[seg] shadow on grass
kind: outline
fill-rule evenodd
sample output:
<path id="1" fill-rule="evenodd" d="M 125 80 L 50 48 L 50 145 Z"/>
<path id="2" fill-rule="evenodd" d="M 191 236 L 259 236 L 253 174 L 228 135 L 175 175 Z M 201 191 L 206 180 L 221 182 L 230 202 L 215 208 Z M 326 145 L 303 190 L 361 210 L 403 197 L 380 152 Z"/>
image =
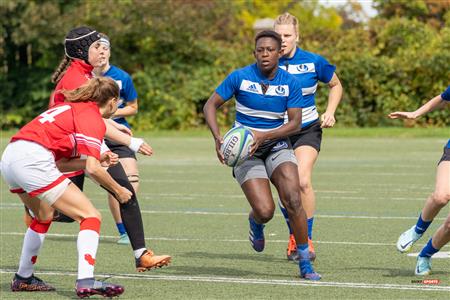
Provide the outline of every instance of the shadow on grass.
<path id="1" fill-rule="evenodd" d="M 181 255 L 189 258 L 194 258 L 217 259 L 241 260 L 261 262 L 263 261 L 267 262 L 268 261 L 278 263 L 286 263 L 286 260 L 279 257 L 276 257 L 272 255 L 259 253 L 249 254 L 238 254 L 234 253 L 228 254 L 219 253 L 205 252 L 188 252 Z"/>

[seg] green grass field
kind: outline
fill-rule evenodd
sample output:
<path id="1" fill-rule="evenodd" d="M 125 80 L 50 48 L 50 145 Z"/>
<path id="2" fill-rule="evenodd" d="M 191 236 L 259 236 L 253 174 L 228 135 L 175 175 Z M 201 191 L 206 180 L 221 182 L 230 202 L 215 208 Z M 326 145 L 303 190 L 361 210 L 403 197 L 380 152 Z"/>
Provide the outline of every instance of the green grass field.
<path id="1" fill-rule="evenodd" d="M 96 273 L 99 278 L 112 277 L 109 281 L 123 284 L 127 290 L 120 299 L 302 299 L 305 295 L 319 299 L 448 299 L 450 292 L 450 258 L 434 258 L 433 263 L 433 274 L 426 278 L 441 280 L 436 286 L 414 282 L 420 278 L 414 276 L 415 258 L 396 252 L 395 243 L 399 234 L 414 224 L 425 199 L 433 190 L 436 166 L 448 137 L 448 128 L 433 131 L 427 138 L 424 130 L 409 129 L 357 130 L 333 129 L 325 133 L 322 151 L 314 173 L 317 207 L 314 234 L 317 256 L 315 267 L 323 276 L 322 282 L 313 283 L 298 279 L 298 266 L 286 261 L 285 254 L 288 233 L 279 210 L 266 227 L 267 248 L 261 253 L 254 252 L 248 242 L 248 226 L 247 217 L 249 206 L 239 187 L 232 177 L 230 168 L 220 165 L 216 159 L 212 140 L 206 131 L 179 133 L 159 133 L 146 135 L 155 152 L 153 158 L 139 157 L 141 185 L 139 199 L 142 210 L 148 246 L 158 253 L 166 253 L 173 256 L 173 262 L 169 267 L 142 273 L 135 272 L 131 247 L 116 245 L 117 233 L 108 208 L 105 192 L 88 181 L 86 192 L 103 214 L 101 240 L 97 256 Z M 25 227 L 22 221 L 23 208 L 18 198 L 8 192 L 7 186 L 2 181 L 0 211 L 0 238 L 1 242 L 0 299 L 66 299 L 75 297 L 74 284 L 77 269 L 76 238 L 79 227 L 75 224 L 52 224 L 36 266 L 36 274 L 56 287 L 58 291 L 51 293 L 11 293 L 8 286 L 18 264 Z M 412 252 L 417 252 L 450 212 L 447 205 Z M 4 133 L 1 141 L 3 150 L 9 134 Z M 441 252 L 450 252 L 450 246 L 445 246 Z"/>

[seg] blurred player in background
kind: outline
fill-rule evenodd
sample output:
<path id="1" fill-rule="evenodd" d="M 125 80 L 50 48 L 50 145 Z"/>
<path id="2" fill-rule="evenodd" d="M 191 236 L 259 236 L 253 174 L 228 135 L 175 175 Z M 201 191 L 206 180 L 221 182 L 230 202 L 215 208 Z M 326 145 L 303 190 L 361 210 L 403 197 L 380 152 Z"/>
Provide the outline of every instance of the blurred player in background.
<path id="1" fill-rule="evenodd" d="M 112 117 L 114 121 L 130 129 L 130 124 L 127 122 L 126 117 L 136 115 L 138 110 L 137 94 L 131 76 L 123 70 L 115 66 L 110 64 L 111 47 L 109 37 L 102 33 L 99 41 L 103 49 L 105 56 L 105 63 L 94 69 L 94 73 L 98 76 L 106 76 L 114 79 L 119 86 L 120 90 L 120 96 L 119 105 L 117 110 Z M 112 152 L 118 155 L 119 160 L 125 171 L 129 181 L 137 194 L 139 186 L 139 175 L 137 161 L 135 153 L 127 146 L 105 139 L 105 143 Z M 113 196 L 108 195 L 109 206 L 117 227 L 120 236 L 117 244 L 129 244 L 130 242 L 121 217 L 119 204 Z"/>
<path id="2" fill-rule="evenodd" d="M 423 235 L 441 209 L 447 205 L 450 200 L 450 138 L 444 147 L 443 154 L 438 164 L 436 177 L 435 190 L 428 198 L 415 225 L 408 230 L 401 234 L 397 242 L 397 250 L 403 253 L 409 251 L 416 241 L 420 239 Z M 442 225 L 437 230 L 422 249 L 418 256 L 415 270 L 415 274 L 420 276 L 429 275 L 431 272 L 431 257 L 450 241 L 450 213 Z M 388 115 L 393 119 L 415 119 L 439 107 L 442 107 L 450 103 L 450 86 L 440 95 L 437 95 L 415 111 L 413 112 L 394 112 Z"/>
<path id="3" fill-rule="evenodd" d="M 302 203 L 307 215 L 309 251 L 312 261 L 316 256 L 312 240 L 313 223 L 316 206 L 315 195 L 311 181 L 313 168 L 319 154 L 322 138 L 322 128 L 334 127 L 335 121 L 334 113 L 342 97 L 342 86 L 335 72 L 336 67 L 332 65 L 324 58 L 317 54 L 305 51 L 297 46 L 299 39 L 298 19 L 287 12 L 275 18 L 274 29 L 282 38 L 283 57 L 279 61 L 279 66 L 293 75 L 301 82 L 303 95 L 306 107 L 302 111 L 302 129 L 299 133 L 292 135 L 290 139 L 298 162 L 298 170 Z M 319 81 L 328 84 L 330 89 L 327 108 L 320 118 L 315 103 L 315 95 Z M 281 201 L 279 204 L 286 221 L 290 235 L 287 250 L 287 260 L 298 260 L 296 245 L 288 215 Z"/>

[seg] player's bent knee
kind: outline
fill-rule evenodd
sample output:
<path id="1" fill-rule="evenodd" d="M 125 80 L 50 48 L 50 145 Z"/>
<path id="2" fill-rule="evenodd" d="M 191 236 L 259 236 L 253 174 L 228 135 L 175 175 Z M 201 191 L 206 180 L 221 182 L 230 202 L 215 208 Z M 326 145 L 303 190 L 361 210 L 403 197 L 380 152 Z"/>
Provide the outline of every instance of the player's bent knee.
<path id="1" fill-rule="evenodd" d="M 274 209 L 262 209 L 256 210 L 254 209 L 253 211 L 256 217 L 260 222 L 265 223 L 269 222 L 272 219 L 274 215 Z"/>
<path id="2" fill-rule="evenodd" d="M 306 192 L 312 190 L 312 184 L 310 179 L 303 179 L 305 180 L 300 179 L 300 189 L 302 192 Z"/>
<path id="3" fill-rule="evenodd" d="M 433 200 L 435 204 L 439 206 L 443 206 L 447 205 L 447 204 L 450 200 L 450 194 L 443 192 L 434 192 L 433 195 Z"/>

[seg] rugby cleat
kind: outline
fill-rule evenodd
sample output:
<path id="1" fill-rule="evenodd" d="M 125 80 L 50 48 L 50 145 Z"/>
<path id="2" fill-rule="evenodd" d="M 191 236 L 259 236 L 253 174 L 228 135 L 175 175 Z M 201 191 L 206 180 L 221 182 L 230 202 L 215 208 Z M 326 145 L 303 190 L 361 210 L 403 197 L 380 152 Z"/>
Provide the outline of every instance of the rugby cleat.
<path id="1" fill-rule="evenodd" d="M 263 224 L 257 224 L 253 218 L 249 216 L 249 224 L 250 228 L 249 233 L 249 240 L 251 244 L 251 245 L 256 252 L 261 252 L 264 250 L 265 244 L 264 229 L 265 225 Z"/>
<path id="2" fill-rule="evenodd" d="M 289 238 L 289 241 L 287 251 L 287 257 L 288 261 L 292 261 L 297 262 L 299 261 L 299 256 L 297 250 L 296 242 L 294 237 L 292 233 Z M 316 258 L 315 250 L 311 239 L 308 239 L 308 243 L 309 255 L 310 261 L 313 262 Z"/>
<path id="3" fill-rule="evenodd" d="M 89 297 L 95 295 L 100 295 L 104 297 L 108 297 L 110 298 L 115 297 L 121 295 L 124 291 L 124 287 L 120 285 L 98 281 L 93 278 L 86 278 L 84 279 L 80 279 L 76 281 L 76 293 L 79 298 L 84 298 Z"/>
<path id="4" fill-rule="evenodd" d="M 162 255 L 158 256 L 154 254 L 151 250 L 146 250 L 141 256 L 140 258 L 136 259 L 136 270 L 139 272 L 144 272 L 151 269 L 156 268 L 160 268 L 164 266 L 167 266 L 171 261 L 171 256 L 167 255 Z"/>
<path id="5" fill-rule="evenodd" d="M 420 234 L 416 233 L 415 229 L 415 225 L 408 230 L 401 234 L 397 242 L 397 250 L 402 253 L 408 252 L 416 241 L 421 238 L 422 234 Z"/>
<path id="6" fill-rule="evenodd" d="M 129 245 L 130 243 L 129 237 L 127 233 L 123 233 L 125 234 L 120 235 L 119 239 L 117 240 L 117 244 L 124 245 Z"/>
<path id="7" fill-rule="evenodd" d="M 300 277 L 306 280 L 316 281 L 321 280 L 321 276 L 319 273 L 315 272 L 309 260 L 300 260 L 299 263 L 300 273 Z"/>
<path id="8" fill-rule="evenodd" d="M 11 283 L 11 291 L 16 292 L 24 291 L 28 292 L 41 291 L 55 291 L 55 288 L 50 285 L 49 285 L 39 278 L 33 275 L 32 275 L 28 278 L 24 278 L 16 274 L 15 275 Z"/>
<path id="9" fill-rule="evenodd" d="M 431 257 L 424 257 L 418 256 L 415 271 L 415 275 L 422 276 L 430 275 L 431 273 Z"/>
<path id="10" fill-rule="evenodd" d="M 288 261 L 294 261 L 298 262 L 299 260 L 299 255 L 298 257 L 296 242 L 293 234 L 291 234 L 289 238 L 289 240 L 286 252 L 287 257 Z"/>

